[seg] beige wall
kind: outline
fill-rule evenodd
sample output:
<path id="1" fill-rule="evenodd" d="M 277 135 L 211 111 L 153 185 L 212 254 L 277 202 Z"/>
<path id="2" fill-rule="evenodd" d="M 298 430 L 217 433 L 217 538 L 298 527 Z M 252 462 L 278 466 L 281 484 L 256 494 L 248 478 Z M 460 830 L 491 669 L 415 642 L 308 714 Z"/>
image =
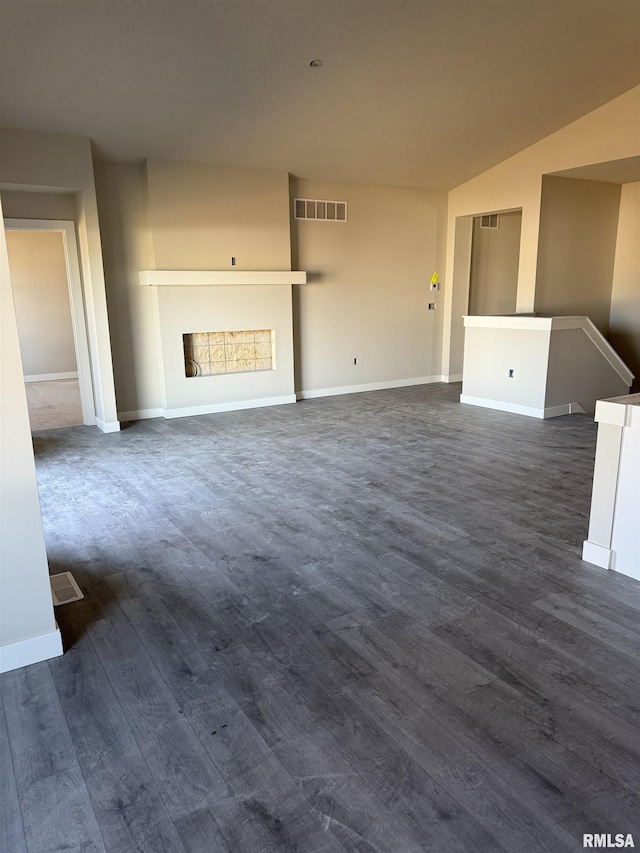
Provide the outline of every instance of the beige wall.
<path id="1" fill-rule="evenodd" d="M 5 218 L 63 220 L 72 221 L 76 220 L 77 201 L 75 193 L 37 192 L 14 191 L 4 190 L 0 194 Z"/>
<path id="2" fill-rule="evenodd" d="M 469 397 L 501 403 L 506 403 L 538 410 L 544 410 L 550 334 L 548 330 L 477 327 L 466 326 L 465 331 L 465 362 L 462 394 Z M 508 376 L 511 369 L 514 376 Z"/>
<path id="3" fill-rule="evenodd" d="M 23 369 L 25 376 L 35 376 L 62 373 L 71 373 L 77 370 L 62 232 L 11 231 L 6 235 Z"/>
<path id="4" fill-rule="evenodd" d="M 640 390 L 640 182 L 622 185 L 614 268 L 610 315 L 609 320 L 609 340 L 637 377 L 633 387 L 636 392 Z"/>
<path id="5" fill-rule="evenodd" d="M 160 407 L 161 389 L 158 343 L 156 337 L 155 306 L 153 288 L 138 285 L 138 271 L 152 267 L 150 255 L 150 235 L 147 222 L 146 189 L 146 173 L 143 165 L 96 162 L 95 176 L 103 253 L 113 357 L 113 362 L 119 412 L 149 412 Z"/>
<path id="6" fill-rule="evenodd" d="M 248 405 L 295 402 L 294 389 L 291 285 L 246 286 L 161 287 L 153 288 L 157 300 L 164 383 L 162 407 L 170 417 Z M 183 333 L 244 330 L 272 329 L 275 345 L 275 369 L 189 378 L 185 376 Z"/>
<path id="7" fill-rule="evenodd" d="M 158 338 L 157 316 L 160 308 L 166 334 L 170 334 L 171 319 L 166 308 L 176 301 L 174 316 L 188 325 L 178 332 L 217 330 L 193 328 L 191 316 L 185 316 L 185 292 L 190 292 L 202 310 L 212 311 L 205 287 L 198 294 L 192 288 L 174 293 L 167 287 L 160 296 L 155 288 L 139 286 L 138 273 L 144 269 L 231 269 L 231 255 L 236 255 L 236 269 L 291 270 L 288 179 L 287 173 L 196 164 L 154 161 L 141 166 L 130 164 L 96 163 L 96 184 L 101 224 L 119 411 L 129 417 L 158 416 L 167 403 L 161 360 L 169 342 Z M 190 405 L 204 405 L 209 380 L 183 385 L 185 376 L 176 377 L 169 395 L 171 408 L 188 407 L 190 402 L 184 392 L 194 395 Z M 272 378 L 274 387 L 260 390 L 255 397 L 280 396 L 285 384 L 293 392 L 291 379 L 284 382 L 284 360 L 280 360 L 281 370 Z M 251 288 L 238 290 L 238 299 L 248 305 L 252 298 Z M 237 383 L 253 388 L 257 383 L 235 377 Z M 224 313 L 229 323 L 234 315 L 227 304 Z M 216 387 L 228 383 L 226 378 L 215 377 Z M 285 343 L 282 339 L 277 348 L 284 353 Z M 263 386 L 267 380 L 263 375 L 258 383 Z"/>
<path id="8" fill-rule="evenodd" d="M 294 221 L 294 266 L 309 272 L 309 283 L 296 289 L 297 391 L 308 392 L 347 387 L 441 375 L 440 361 L 442 309 L 439 292 L 429 293 L 428 284 L 433 270 L 443 271 L 446 196 L 442 193 L 294 180 L 291 196 L 348 201 L 348 219 L 346 223 Z M 426 310 L 430 300 L 438 305 L 435 311 Z"/>
<path id="9" fill-rule="evenodd" d="M 288 194 L 288 173 L 276 171 L 163 161 L 149 161 L 147 165 L 149 218 L 155 269 L 195 269 L 226 270 L 232 268 L 231 257 L 236 256 L 236 269 L 290 270 L 290 242 Z"/>
<path id="10" fill-rule="evenodd" d="M 522 209 L 522 230 L 518 282 L 517 311 L 532 312 L 535 299 L 542 178 L 546 174 L 580 166 L 637 156 L 640 152 L 640 139 L 638 135 L 638 114 L 640 106 L 640 87 L 637 87 L 451 191 L 448 197 L 447 258 L 444 296 L 445 306 L 443 373 L 460 373 L 462 365 L 461 324 L 458 300 L 453 288 L 456 271 L 454 267 L 456 219 L 487 212 Z"/>
<path id="11" fill-rule="evenodd" d="M 2 521 L 2 535 L 0 539 L 0 671 L 13 667 L 11 649 L 24 641 L 54 635 L 55 626 L 37 487 L 34 461 L 9 271 L 4 228 L 0 228 L 0 511 Z M 38 654 L 25 662 L 33 663 Z"/>
<path id="12" fill-rule="evenodd" d="M 294 287 L 294 327 L 296 354 L 296 390 L 303 393 L 388 382 L 405 381 L 440 375 L 441 319 L 440 293 L 430 294 L 427 285 L 434 269 L 443 272 L 446 196 L 427 192 L 292 181 L 291 191 L 280 173 L 173 163 L 150 163 L 145 167 L 125 164 L 97 163 L 96 177 L 114 354 L 119 412 L 154 415 L 164 406 L 156 325 L 154 289 L 138 285 L 138 271 L 149 267 L 183 269 L 229 269 L 231 253 L 237 254 L 237 269 L 291 269 L 308 269 L 310 283 Z M 290 221 L 290 194 L 349 201 L 349 221 L 345 224 Z M 160 296 L 166 321 L 166 305 L 174 298 L 176 316 L 185 291 Z M 240 300 L 251 300 L 251 287 L 240 290 Z M 189 405 L 181 390 L 174 405 Z M 437 311 L 427 311 L 429 300 L 438 303 Z M 205 385 L 192 386 L 201 398 Z M 234 208 L 232 227 L 225 214 Z M 207 302 L 204 288 L 196 300 Z M 287 393 L 278 387 L 272 395 Z"/>
<path id="13" fill-rule="evenodd" d="M 465 320 L 465 362 L 461 401 L 538 417 L 551 417 L 569 413 L 576 402 L 587 413 L 593 414 L 596 400 L 628 394 L 627 374 L 607 345 L 588 322 L 579 317 L 560 320 L 529 316 L 514 317 L 470 316 Z"/>
<path id="14" fill-rule="evenodd" d="M 582 315 L 590 317 L 604 335 L 608 330 L 620 194 L 620 188 L 617 184 L 552 176 L 543 176 L 535 300 L 534 307 L 536 312 L 545 315 Z"/>
<path id="15" fill-rule="evenodd" d="M 521 224 L 522 216 L 521 211 L 513 211 L 500 214 L 498 229 L 481 228 L 481 217 L 474 218 L 473 229 L 469 301 L 469 314 L 474 315 L 507 314 L 515 312 L 516 306 Z"/>
<path id="16" fill-rule="evenodd" d="M 88 138 L 5 129 L 0 131 L 0 187 L 4 190 L 67 193 L 74 193 L 76 201 L 76 223 L 83 283 L 96 415 L 100 426 L 109 431 L 118 429 L 103 267 L 102 254 L 95 190 L 91 144 Z"/>

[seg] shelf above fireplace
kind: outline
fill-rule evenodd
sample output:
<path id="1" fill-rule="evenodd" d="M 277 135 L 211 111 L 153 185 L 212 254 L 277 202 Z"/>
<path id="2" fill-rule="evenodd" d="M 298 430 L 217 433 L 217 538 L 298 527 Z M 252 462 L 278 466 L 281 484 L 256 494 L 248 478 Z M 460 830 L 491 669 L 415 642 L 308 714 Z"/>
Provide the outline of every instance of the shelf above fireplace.
<path id="1" fill-rule="evenodd" d="M 139 272 L 139 284 L 145 286 L 225 286 L 248 285 L 282 285 L 305 284 L 307 280 L 307 271 L 255 271 L 233 270 L 222 271 L 200 270 L 144 270 Z"/>

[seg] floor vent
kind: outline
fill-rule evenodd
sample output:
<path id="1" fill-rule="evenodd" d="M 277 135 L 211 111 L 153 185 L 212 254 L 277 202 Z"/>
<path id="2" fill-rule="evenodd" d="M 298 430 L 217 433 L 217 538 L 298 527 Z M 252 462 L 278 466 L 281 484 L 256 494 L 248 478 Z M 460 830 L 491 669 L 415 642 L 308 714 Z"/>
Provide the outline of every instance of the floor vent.
<path id="1" fill-rule="evenodd" d="M 294 219 L 301 219 L 319 221 L 347 222 L 347 202 L 343 201 L 336 201 L 294 198 Z"/>
<path id="2" fill-rule="evenodd" d="M 50 576 L 50 581 L 54 607 L 82 599 L 84 596 L 70 572 L 65 572 Z"/>

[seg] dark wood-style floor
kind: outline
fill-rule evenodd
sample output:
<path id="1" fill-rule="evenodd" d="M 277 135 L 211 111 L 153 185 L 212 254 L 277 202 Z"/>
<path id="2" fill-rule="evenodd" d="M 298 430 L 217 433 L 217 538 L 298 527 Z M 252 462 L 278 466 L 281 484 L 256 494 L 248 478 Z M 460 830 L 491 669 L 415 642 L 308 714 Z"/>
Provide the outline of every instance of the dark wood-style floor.
<path id="1" fill-rule="evenodd" d="M 0 676 L 1 852 L 73 851 L 188 853 L 291 851 L 295 853 L 561 853 L 582 850 L 582 833 L 633 833 L 640 846 L 640 584 L 581 562 L 581 541 L 586 537 L 596 430 L 590 417 L 575 415 L 544 422 L 458 404 L 459 386 L 436 385 L 309 401 L 292 406 L 175 420 L 138 422 L 111 436 L 83 427 L 37 433 L 34 439 L 51 571 L 72 570 L 87 598 L 56 610 L 67 650 L 63 657 Z"/>

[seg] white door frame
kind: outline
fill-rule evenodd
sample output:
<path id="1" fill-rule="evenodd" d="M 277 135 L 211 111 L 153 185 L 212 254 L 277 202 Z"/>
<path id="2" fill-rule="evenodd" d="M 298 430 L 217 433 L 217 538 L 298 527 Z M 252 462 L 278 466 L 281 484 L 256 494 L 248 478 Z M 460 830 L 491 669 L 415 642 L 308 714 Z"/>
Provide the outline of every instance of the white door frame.
<path id="1" fill-rule="evenodd" d="M 85 317 L 83 289 L 78 257 L 78 249 L 74 221 L 55 220 L 15 219 L 9 218 L 4 220 L 5 230 L 34 231 L 53 231 L 62 233 L 70 305 L 81 402 L 84 424 L 90 426 L 96 425 L 96 418 L 88 340 Z"/>

